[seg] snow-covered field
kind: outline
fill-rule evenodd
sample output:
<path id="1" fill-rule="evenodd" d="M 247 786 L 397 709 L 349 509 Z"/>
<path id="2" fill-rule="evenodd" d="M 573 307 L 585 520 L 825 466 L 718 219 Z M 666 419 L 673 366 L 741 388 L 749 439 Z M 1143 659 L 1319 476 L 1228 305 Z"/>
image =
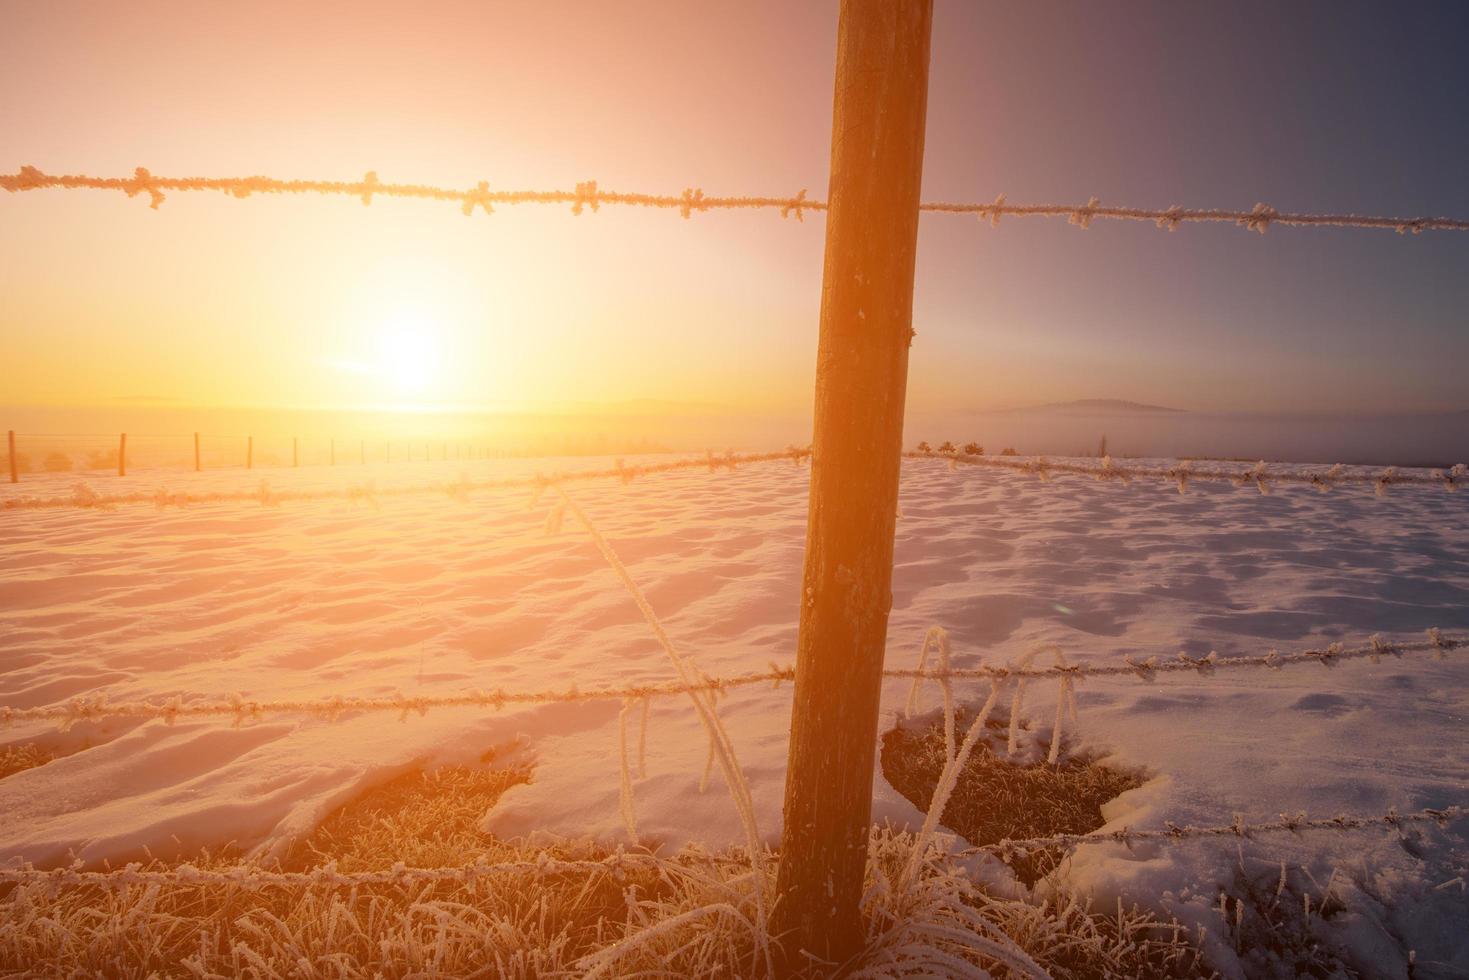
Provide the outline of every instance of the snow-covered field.
<path id="1" fill-rule="evenodd" d="M 548 538 L 543 502 L 522 491 L 390 496 L 377 505 L 336 502 L 0 512 L 0 706 L 31 707 L 105 693 L 113 700 L 243 694 L 252 698 L 455 693 L 469 688 L 544 689 L 670 680 L 671 667 L 627 595 L 575 522 Z M 950 630 L 958 667 L 1012 660 L 1042 641 L 1060 644 L 1074 662 L 1116 662 L 1125 655 L 1252 654 L 1368 638 L 1421 639 L 1424 627 L 1469 631 L 1469 495 L 1434 488 L 1279 490 L 1269 496 L 1223 484 L 1118 486 L 1065 476 L 1052 482 L 921 461 L 904 464 L 888 666 L 911 666 L 928 625 Z M 494 832 L 625 838 L 619 807 L 619 703 L 611 701 L 484 710 L 443 708 L 422 716 L 270 717 L 234 728 L 227 720 L 81 723 L 68 731 L 22 723 L 0 733 L 0 745 L 37 742 L 74 753 L 0 781 L 0 853 L 51 866 L 73 853 L 90 862 L 183 853 L 230 840 L 272 849 L 363 788 L 414 766 L 515 751 L 536 760 L 534 783 L 511 790 L 488 820 Z M 1113 827 L 1271 819 L 1283 812 L 1369 814 L 1469 802 L 1469 653 L 1437 661 L 1423 654 L 1381 663 L 1090 681 L 1079 689 L 1080 742 L 1154 776 L 1108 808 Z M 621 484 L 606 480 L 568 488 L 613 543 L 679 645 L 713 676 L 792 661 L 809 470 L 777 462 L 712 475 L 696 470 Z M 1469 847 L 1464 822 L 1410 849 L 1385 830 L 1263 839 L 1245 846 L 1194 841 L 1166 847 L 1091 846 L 1077 850 L 1068 879 L 1106 899 L 1121 893 L 1219 931 L 1216 882 L 1284 860 L 1307 865 L 1353 909 L 1334 929 L 1392 976 L 1403 948 L 1449 972 L 1469 970 Z M 669 843 L 739 841 L 738 822 L 717 777 L 699 794 L 707 744 L 685 699 L 662 698 L 650 710 L 647 775 L 635 787 L 639 833 Z M 719 702 L 756 800 L 762 834 L 779 837 L 790 686 L 740 688 Z M 278 489 L 375 481 L 377 486 L 600 466 L 598 459 L 260 471 Z M 93 482 L 95 489 L 239 489 L 247 474 L 158 472 Z M 76 478 L 53 476 L 0 488 L 0 496 L 71 493 Z M 1055 708 L 1053 685 L 1030 686 L 1026 713 L 1045 731 Z M 916 811 L 878 778 L 877 817 L 916 820 Z M 908 694 L 905 681 L 885 687 L 885 728 Z M 978 701 L 988 689 L 978 683 L 957 693 Z"/>

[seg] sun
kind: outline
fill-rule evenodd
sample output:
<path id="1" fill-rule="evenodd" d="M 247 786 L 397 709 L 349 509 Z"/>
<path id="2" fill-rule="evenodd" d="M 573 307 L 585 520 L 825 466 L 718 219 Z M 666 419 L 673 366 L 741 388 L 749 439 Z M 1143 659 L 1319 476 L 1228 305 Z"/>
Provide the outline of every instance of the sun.
<path id="1" fill-rule="evenodd" d="M 400 394 L 424 394 L 438 381 L 439 355 L 438 334 L 426 317 L 415 315 L 402 315 L 381 327 L 376 338 L 376 373 L 386 380 Z"/>

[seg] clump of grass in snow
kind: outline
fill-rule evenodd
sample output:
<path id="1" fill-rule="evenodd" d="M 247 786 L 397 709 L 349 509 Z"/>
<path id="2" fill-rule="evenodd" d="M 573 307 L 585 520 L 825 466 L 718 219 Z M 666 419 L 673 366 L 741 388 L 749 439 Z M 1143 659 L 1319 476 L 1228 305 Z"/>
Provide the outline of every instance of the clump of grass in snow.
<path id="1" fill-rule="evenodd" d="M 54 758 L 53 754 L 33 744 L 23 744 L 0 748 L 0 779 L 22 771 L 43 765 Z"/>
<path id="2" fill-rule="evenodd" d="M 477 850 L 493 843 L 493 839 L 478 829 L 478 823 L 508 788 L 531 781 L 528 768 L 486 768 L 457 766 L 412 771 L 369 790 L 329 815 L 313 833 L 296 844 L 282 861 L 288 870 L 302 870 L 335 860 L 338 871 L 351 872 L 384 869 L 399 861 L 414 867 L 442 866 L 466 863 Z"/>
<path id="3" fill-rule="evenodd" d="M 1086 833 L 1102 826 L 1101 805 L 1144 782 L 1141 774 L 1104 765 L 1086 755 L 1069 755 L 1053 765 L 1041 761 L 1019 765 L 996 753 L 989 743 L 990 736 L 1004 743 L 1009 722 L 991 717 L 985 720 L 986 737 L 981 737 L 964 765 L 941 819 L 943 824 L 977 846 L 1018 839 L 1066 833 Z M 947 756 L 944 728 L 937 724 L 925 729 L 894 728 L 883 735 L 881 756 L 884 775 L 899 792 L 921 809 L 928 810 Z M 1056 866 L 1062 854 L 1050 849 L 1012 860 L 1011 868 L 1025 884 L 1033 884 Z M 957 711 L 959 728 L 966 727 L 973 715 L 963 710 Z"/>

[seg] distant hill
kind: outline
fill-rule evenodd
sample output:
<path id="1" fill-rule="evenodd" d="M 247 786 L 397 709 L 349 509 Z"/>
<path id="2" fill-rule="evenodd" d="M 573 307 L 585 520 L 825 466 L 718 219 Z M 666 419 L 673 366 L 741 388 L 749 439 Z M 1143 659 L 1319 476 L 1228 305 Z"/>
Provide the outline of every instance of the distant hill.
<path id="1" fill-rule="evenodd" d="M 1031 411 L 1067 411 L 1076 410 L 1094 412 L 1134 413 L 1155 413 L 1182 414 L 1185 410 L 1118 399 L 1082 399 L 1071 401 L 1045 404 L 1024 410 Z"/>

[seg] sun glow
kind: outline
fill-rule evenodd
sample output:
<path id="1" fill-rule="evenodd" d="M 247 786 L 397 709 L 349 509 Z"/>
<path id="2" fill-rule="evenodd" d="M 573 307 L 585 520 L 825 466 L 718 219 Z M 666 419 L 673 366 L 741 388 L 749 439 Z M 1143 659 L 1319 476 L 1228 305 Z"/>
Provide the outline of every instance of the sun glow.
<path id="1" fill-rule="evenodd" d="M 382 327 L 376 336 L 374 372 L 388 382 L 399 395 L 420 395 L 428 392 L 439 379 L 440 344 L 438 334 L 426 317 L 414 315 L 401 315 Z"/>

